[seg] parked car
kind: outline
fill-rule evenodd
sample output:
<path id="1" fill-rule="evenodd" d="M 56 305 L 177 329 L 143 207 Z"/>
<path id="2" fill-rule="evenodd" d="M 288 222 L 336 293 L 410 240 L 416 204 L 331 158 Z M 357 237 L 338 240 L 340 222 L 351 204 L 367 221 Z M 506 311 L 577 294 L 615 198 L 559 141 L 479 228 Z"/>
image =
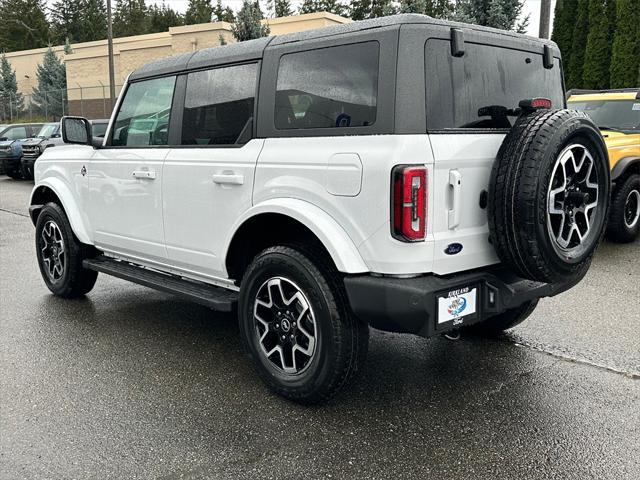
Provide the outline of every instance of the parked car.
<path id="1" fill-rule="evenodd" d="M 568 92 L 568 107 L 586 112 L 602 131 L 608 149 L 613 187 L 608 229 L 608 238 L 617 242 L 633 242 L 640 234 L 640 87 L 630 89 L 606 90 L 572 90 Z"/>
<path id="2" fill-rule="evenodd" d="M 150 63 L 129 75 L 102 146 L 93 147 L 89 121 L 75 117 L 62 119 L 64 142 L 79 144 L 46 150 L 35 166 L 36 182 L 30 201 L 30 214 L 36 228 L 37 258 L 45 285 L 56 295 L 67 298 L 89 293 L 100 271 L 174 294 L 224 312 L 237 312 L 243 343 L 261 378 L 273 391 L 298 402 L 318 402 L 332 397 L 361 369 L 367 353 L 369 327 L 430 337 L 465 329 L 491 335 L 519 324 L 535 309 L 538 299 L 564 292 L 582 279 L 605 228 L 611 179 L 605 143 L 598 129 L 584 113 L 565 109 L 560 53 L 554 43 L 495 29 L 436 20 L 422 15 L 401 15 L 202 50 Z"/>
<path id="3" fill-rule="evenodd" d="M 6 127 L 0 131 L 0 161 L 5 174 L 13 178 L 21 178 L 22 174 L 20 161 L 22 156 L 22 145 L 23 141 L 34 136 L 43 124 L 14 124 Z"/>
<path id="4" fill-rule="evenodd" d="M 22 148 L 21 171 L 23 178 L 28 179 L 33 179 L 33 172 L 34 164 L 36 160 L 46 148 L 62 144 L 62 137 L 60 131 L 60 122 L 45 123 L 37 133 L 34 138 L 27 140 L 22 143 Z"/>

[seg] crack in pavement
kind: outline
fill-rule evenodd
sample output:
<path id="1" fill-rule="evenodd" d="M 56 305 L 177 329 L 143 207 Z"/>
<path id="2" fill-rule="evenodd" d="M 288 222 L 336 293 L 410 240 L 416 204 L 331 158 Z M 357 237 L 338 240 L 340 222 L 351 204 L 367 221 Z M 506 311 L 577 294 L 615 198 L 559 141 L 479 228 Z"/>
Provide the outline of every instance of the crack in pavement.
<path id="1" fill-rule="evenodd" d="M 584 357 L 563 353 L 551 347 L 546 347 L 527 342 L 521 339 L 513 339 L 505 338 L 503 341 L 514 345 L 518 347 L 525 348 L 559 359 L 570 362 L 589 366 L 604 370 L 621 375 L 636 380 L 640 379 L 640 371 L 627 370 L 604 364 L 592 361 Z"/>
<path id="2" fill-rule="evenodd" d="M 0 207 L 0 211 L 3 212 L 12 214 L 24 217 L 29 218 L 29 215 L 27 214 L 17 212 L 3 208 Z"/>

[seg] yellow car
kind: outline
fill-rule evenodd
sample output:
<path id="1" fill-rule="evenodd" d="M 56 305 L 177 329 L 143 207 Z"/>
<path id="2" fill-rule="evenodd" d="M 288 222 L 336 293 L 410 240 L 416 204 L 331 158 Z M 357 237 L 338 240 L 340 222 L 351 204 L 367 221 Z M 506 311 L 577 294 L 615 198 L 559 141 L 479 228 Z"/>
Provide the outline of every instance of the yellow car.
<path id="1" fill-rule="evenodd" d="M 640 88 L 596 91 L 588 90 L 569 90 L 568 95 L 568 108 L 585 111 L 599 127 L 607 145 L 611 169 L 611 178 L 613 183 L 610 214 L 607 232 L 610 240 L 627 243 L 638 237 L 640 230 Z"/>

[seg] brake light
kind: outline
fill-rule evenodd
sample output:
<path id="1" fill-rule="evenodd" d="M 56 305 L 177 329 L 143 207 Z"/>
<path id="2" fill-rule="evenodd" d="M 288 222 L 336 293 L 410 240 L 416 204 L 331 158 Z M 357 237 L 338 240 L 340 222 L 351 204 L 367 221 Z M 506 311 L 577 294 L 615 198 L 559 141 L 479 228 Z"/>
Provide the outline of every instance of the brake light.
<path id="1" fill-rule="evenodd" d="M 552 109 L 552 103 L 550 99 L 544 98 L 533 98 L 531 99 L 526 99 L 519 102 L 519 106 L 522 110 L 529 111 L 534 111 L 540 109 Z"/>
<path id="2" fill-rule="evenodd" d="M 398 165 L 392 171 L 392 236 L 399 240 L 407 242 L 416 242 L 425 240 L 426 228 L 427 186 L 427 171 L 425 166 Z"/>

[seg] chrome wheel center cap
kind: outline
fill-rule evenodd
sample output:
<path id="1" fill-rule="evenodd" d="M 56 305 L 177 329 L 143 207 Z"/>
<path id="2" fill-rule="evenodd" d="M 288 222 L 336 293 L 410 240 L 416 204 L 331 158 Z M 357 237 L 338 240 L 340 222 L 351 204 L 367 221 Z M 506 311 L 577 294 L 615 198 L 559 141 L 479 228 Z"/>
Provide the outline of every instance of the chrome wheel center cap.
<path id="1" fill-rule="evenodd" d="M 281 322 L 281 328 L 284 333 L 289 332 L 291 328 L 291 323 L 287 318 L 283 318 Z"/>

